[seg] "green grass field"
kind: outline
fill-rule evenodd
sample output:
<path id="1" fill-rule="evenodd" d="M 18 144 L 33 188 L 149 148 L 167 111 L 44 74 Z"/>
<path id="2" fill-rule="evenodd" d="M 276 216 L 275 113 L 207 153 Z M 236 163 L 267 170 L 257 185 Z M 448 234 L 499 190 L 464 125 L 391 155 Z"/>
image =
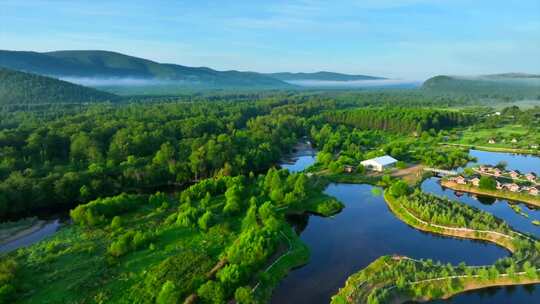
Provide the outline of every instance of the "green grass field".
<path id="1" fill-rule="evenodd" d="M 533 128 L 517 124 L 513 124 L 495 128 L 481 128 L 471 127 L 457 133 L 457 136 L 452 136 L 448 142 L 451 144 L 459 144 L 486 150 L 493 150 L 504 151 L 506 150 L 510 152 L 521 150 L 524 152 L 533 153 L 540 153 L 540 149 L 532 147 L 540 145 L 540 130 L 537 128 Z M 489 143 L 490 139 L 495 140 L 495 143 Z M 514 138 L 517 142 L 512 142 Z"/>

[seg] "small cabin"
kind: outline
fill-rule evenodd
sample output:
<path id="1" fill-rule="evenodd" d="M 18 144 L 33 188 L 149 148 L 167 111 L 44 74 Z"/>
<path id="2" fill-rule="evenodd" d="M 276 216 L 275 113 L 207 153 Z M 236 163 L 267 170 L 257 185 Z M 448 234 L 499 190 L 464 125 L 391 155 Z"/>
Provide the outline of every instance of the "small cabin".
<path id="1" fill-rule="evenodd" d="M 474 186 L 478 187 L 480 182 L 480 179 L 477 177 L 475 177 L 470 180 L 470 181 Z"/>
<path id="2" fill-rule="evenodd" d="M 519 192 L 520 190 L 520 186 L 515 183 L 509 183 L 511 184 L 507 184 L 507 189 L 512 192 Z"/>
<path id="3" fill-rule="evenodd" d="M 535 182 L 537 177 L 537 175 L 533 172 L 531 172 L 527 174 L 526 173 L 525 177 L 528 181 L 533 182 Z"/>
<path id="4" fill-rule="evenodd" d="M 367 169 L 371 169 L 372 170 L 381 172 L 388 168 L 393 167 L 394 167 L 397 162 L 397 160 L 390 156 L 387 155 L 379 157 L 370 159 L 362 161 L 361 164 L 363 166 Z"/>
<path id="5" fill-rule="evenodd" d="M 519 177 L 521 175 L 519 171 L 515 170 L 511 170 L 509 173 L 512 178 L 515 179 Z"/>
<path id="6" fill-rule="evenodd" d="M 495 144 L 496 143 L 495 139 L 492 138 L 488 140 L 488 143 L 491 144 Z"/>
<path id="7" fill-rule="evenodd" d="M 350 173 L 354 172 L 355 168 L 354 166 L 346 165 L 345 165 L 343 169 L 344 172 L 346 173 Z"/>
<path id="8" fill-rule="evenodd" d="M 484 165 L 483 165 L 479 167 L 479 171 L 483 173 L 485 173 L 489 171 L 489 167 L 488 167 Z"/>
<path id="9" fill-rule="evenodd" d="M 500 190 L 503 189 L 503 184 L 498 181 L 496 181 L 496 189 Z"/>
<path id="10" fill-rule="evenodd" d="M 499 168 L 494 168 L 492 171 L 494 176 L 499 177 L 501 176 L 502 172 Z"/>
<path id="11" fill-rule="evenodd" d="M 528 192 L 530 195 L 537 196 L 539 195 L 540 191 L 537 187 L 531 187 Z"/>
<path id="12" fill-rule="evenodd" d="M 466 178 L 460 175 L 456 177 L 455 176 L 454 181 L 458 184 L 463 184 L 461 185 L 467 184 Z"/>

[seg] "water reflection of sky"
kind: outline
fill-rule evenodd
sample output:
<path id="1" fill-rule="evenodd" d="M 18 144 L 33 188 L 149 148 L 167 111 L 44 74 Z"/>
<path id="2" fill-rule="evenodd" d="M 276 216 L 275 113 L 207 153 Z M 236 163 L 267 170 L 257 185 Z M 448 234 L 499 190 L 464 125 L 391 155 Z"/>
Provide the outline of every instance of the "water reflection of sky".
<path id="1" fill-rule="evenodd" d="M 470 150 L 470 155 L 477 158 L 477 164 L 484 164 L 495 165 L 502 161 L 507 162 L 507 169 L 511 169 L 518 170 L 525 173 L 530 172 L 534 172 L 540 175 L 540 157 L 527 155 L 507 153 L 493 152 L 484 151 L 476 150 Z"/>
<path id="2" fill-rule="evenodd" d="M 348 184 L 331 184 L 325 192 L 335 197 L 346 205 L 342 212 L 330 218 L 308 215 L 302 220 L 297 220 L 302 231 L 300 236 L 310 249 L 311 253 L 310 262 L 306 265 L 291 272 L 280 284 L 274 293 L 271 303 L 306 303 L 315 304 L 330 303 L 330 298 L 345 282 L 348 276 L 365 267 L 382 255 L 398 254 L 418 258 L 427 258 L 457 264 L 463 260 L 472 265 L 490 264 L 498 259 L 509 254 L 506 250 L 496 245 L 483 242 L 451 238 L 422 232 L 407 225 L 393 215 L 387 206 L 382 196 L 374 194 L 370 185 Z"/>

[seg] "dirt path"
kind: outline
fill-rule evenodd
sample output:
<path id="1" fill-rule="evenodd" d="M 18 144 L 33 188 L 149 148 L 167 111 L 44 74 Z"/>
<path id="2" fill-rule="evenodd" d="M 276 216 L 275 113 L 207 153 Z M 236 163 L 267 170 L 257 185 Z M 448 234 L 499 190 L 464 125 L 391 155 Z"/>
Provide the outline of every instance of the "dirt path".
<path id="1" fill-rule="evenodd" d="M 467 228 L 463 228 L 451 227 L 429 223 L 417 217 L 402 205 L 394 199 L 391 199 L 385 194 L 385 200 L 390 208 L 401 220 L 417 229 L 428 232 L 466 239 L 474 239 L 492 242 L 507 249 L 513 253 L 515 250 L 513 242 L 515 237 L 494 231 L 484 230 L 478 230 Z M 415 221 L 418 223 L 414 224 L 399 216 L 399 209 L 403 211 Z M 531 238 L 518 232 L 512 232 L 517 236 L 523 237 L 529 239 Z M 433 227 L 441 230 L 439 231 L 432 229 Z"/>

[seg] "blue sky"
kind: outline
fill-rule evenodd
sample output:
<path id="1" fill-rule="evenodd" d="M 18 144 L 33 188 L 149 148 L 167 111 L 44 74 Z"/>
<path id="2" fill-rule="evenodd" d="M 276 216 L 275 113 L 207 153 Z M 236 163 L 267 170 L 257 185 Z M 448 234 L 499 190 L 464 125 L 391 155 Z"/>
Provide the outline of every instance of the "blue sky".
<path id="1" fill-rule="evenodd" d="M 470 75 L 503 72 L 517 72 L 540 73 L 540 0 L 387 0 L 327 1 L 305 0 L 273 1 L 203 1 L 84 1 L 0 0 L 0 49 L 45 51 L 65 49 L 100 49 L 116 51 L 157 61 L 194 66 L 207 66 L 221 70 L 233 69 L 265 72 L 296 71 L 312 72 L 322 70 L 382 76 L 413 80 L 421 80 L 436 74 Z"/>

